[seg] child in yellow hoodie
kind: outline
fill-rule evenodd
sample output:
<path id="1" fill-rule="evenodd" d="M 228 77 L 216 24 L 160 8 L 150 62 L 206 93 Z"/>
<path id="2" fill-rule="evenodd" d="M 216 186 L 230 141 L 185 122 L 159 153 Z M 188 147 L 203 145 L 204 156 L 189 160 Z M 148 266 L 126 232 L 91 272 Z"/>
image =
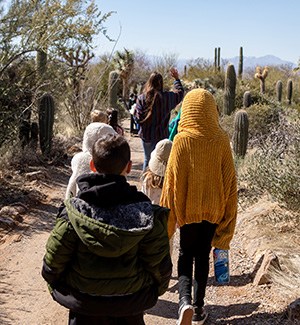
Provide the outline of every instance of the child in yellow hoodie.
<path id="1" fill-rule="evenodd" d="M 180 228 L 180 246 L 178 264 L 179 296 L 179 319 L 178 324 L 187 324 L 193 322 L 203 324 L 207 317 L 207 313 L 203 307 L 206 287 L 209 270 L 209 255 L 212 247 L 228 250 L 234 231 L 237 213 L 237 190 L 235 170 L 228 135 L 219 125 L 219 120 L 216 102 L 210 92 L 203 89 L 194 89 L 185 96 L 182 106 L 178 132 L 174 140 L 165 176 L 160 205 L 171 209 L 168 224 L 169 237 L 173 237 L 176 222 Z M 195 260 L 194 287 L 194 295 L 192 303 L 191 291 L 193 276 L 193 264 Z"/>

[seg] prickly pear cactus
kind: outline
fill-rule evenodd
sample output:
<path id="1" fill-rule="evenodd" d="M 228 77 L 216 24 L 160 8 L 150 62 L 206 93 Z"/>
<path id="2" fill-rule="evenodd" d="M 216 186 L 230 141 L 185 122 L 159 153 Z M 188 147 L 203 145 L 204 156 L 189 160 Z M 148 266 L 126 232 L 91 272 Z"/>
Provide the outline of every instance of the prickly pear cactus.
<path id="1" fill-rule="evenodd" d="M 245 155 L 247 150 L 248 138 L 248 134 L 249 122 L 247 112 L 244 110 L 240 110 L 236 112 L 234 120 L 234 126 L 233 143 L 233 147 L 234 153 L 238 156 L 243 158 Z"/>
<path id="2" fill-rule="evenodd" d="M 115 71 L 111 71 L 109 75 L 109 83 L 108 87 L 109 97 L 109 106 L 112 108 L 117 109 L 117 97 L 119 85 L 119 74 Z"/>
<path id="3" fill-rule="evenodd" d="M 49 154 L 51 150 L 53 132 L 54 116 L 54 101 L 51 95 L 47 94 L 41 98 L 39 106 L 39 126 L 40 146 L 43 153 Z"/>
<path id="4" fill-rule="evenodd" d="M 236 75 L 234 65 L 231 63 L 229 63 L 226 70 L 225 79 L 225 88 L 223 102 L 223 113 L 226 115 L 232 115 L 230 114 L 234 111 L 235 101 L 235 97 L 236 79 Z"/>
<path id="5" fill-rule="evenodd" d="M 282 96 L 282 83 L 279 79 L 276 84 L 276 89 L 277 101 L 280 102 L 281 102 Z"/>
<path id="6" fill-rule="evenodd" d="M 293 83 L 293 82 L 290 78 L 290 80 L 288 80 L 287 87 L 287 99 L 288 105 L 290 105 L 292 100 Z"/>
<path id="7" fill-rule="evenodd" d="M 247 108 L 252 105 L 251 95 L 250 91 L 245 91 L 245 92 L 243 96 L 243 104 L 245 108 Z"/>

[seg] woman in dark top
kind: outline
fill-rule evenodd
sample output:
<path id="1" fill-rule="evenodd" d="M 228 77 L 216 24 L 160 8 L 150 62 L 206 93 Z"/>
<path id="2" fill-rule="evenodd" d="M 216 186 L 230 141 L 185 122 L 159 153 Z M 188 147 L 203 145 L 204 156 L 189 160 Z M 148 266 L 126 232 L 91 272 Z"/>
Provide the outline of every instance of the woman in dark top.
<path id="1" fill-rule="evenodd" d="M 171 75 L 175 80 L 174 82 L 175 92 L 171 92 L 163 91 L 163 79 L 161 74 L 154 72 L 151 74 L 145 86 L 142 94 L 137 98 L 136 109 L 134 114 L 140 126 L 139 135 L 142 141 L 145 156 L 143 170 L 145 171 L 146 168 L 150 159 L 150 155 L 159 141 L 169 137 L 169 127 L 170 112 L 179 104 L 182 99 L 184 94 L 184 90 L 179 79 L 177 69 L 171 67 L 170 71 Z"/>

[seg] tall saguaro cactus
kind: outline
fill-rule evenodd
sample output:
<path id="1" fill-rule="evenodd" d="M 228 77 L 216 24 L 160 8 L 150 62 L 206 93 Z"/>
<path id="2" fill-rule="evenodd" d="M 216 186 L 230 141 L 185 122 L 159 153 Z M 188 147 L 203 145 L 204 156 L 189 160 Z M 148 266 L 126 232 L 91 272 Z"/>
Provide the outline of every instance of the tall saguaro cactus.
<path id="1" fill-rule="evenodd" d="M 287 101 L 289 106 L 291 104 L 292 96 L 293 87 L 293 83 L 291 79 L 289 79 L 287 83 Z"/>
<path id="2" fill-rule="evenodd" d="M 259 66 L 257 66 L 256 71 L 255 78 L 259 79 L 260 81 L 260 89 L 261 93 L 264 93 L 265 91 L 265 80 L 268 75 L 269 70 L 268 66 L 267 68 L 266 66 L 262 72 L 262 68 Z"/>
<path id="3" fill-rule="evenodd" d="M 108 87 L 109 97 L 109 106 L 112 108 L 116 109 L 117 107 L 117 96 L 119 85 L 119 74 L 115 71 L 111 71 L 109 75 L 109 83 Z"/>
<path id="4" fill-rule="evenodd" d="M 217 48 L 215 48 L 214 59 L 214 72 L 218 71 L 217 70 Z"/>
<path id="5" fill-rule="evenodd" d="M 229 115 L 233 112 L 235 104 L 235 99 L 236 79 L 236 74 L 234 66 L 231 62 L 227 66 L 225 77 L 225 86 L 223 102 L 223 112 L 225 115 Z"/>
<path id="6" fill-rule="evenodd" d="M 276 84 L 276 89 L 277 101 L 280 102 L 281 102 L 282 96 L 282 83 L 279 79 Z"/>
<path id="7" fill-rule="evenodd" d="M 238 70 L 238 78 L 241 79 L 242 79 L 243 69 L 243 47 L 240 47 L 239 63 Z"/>
<path id="8" fill-rule="evenodd" d="M 249 121 L 247 113 L 245 110 L 240 110 L 236 112 L 234 120 L 234 126 L 233 143 L 233 147 L 234 153 L 238 156 L 243 158 L 245 155 L 247 150 L 248 140 L 248 135 Z"/>
<path id="9" fill-rule="evenodd" d="M 37 77 L 40 79 L 43 79 L 45 76 L 46 71 L 47 67 L 47 53 L 43 51 L 37 51 L 36 56 L 37 73 Z"/>
<path id="10" fill-rule="evenodd" d="M 218 47 L 217 52 L 217 70 L 220 71 L 220 47 Z"/>
<path id="11" fill-rule="evenodd" d="M 51 150 L 52 142 L 53 131 L 54 117 L 54 101 L 51 95 L 47 94 L 45 94 L 41 99 L 39 105 L 39 127 L 40 145 L 42 152 L 45 153 L 49 154 Z"/>

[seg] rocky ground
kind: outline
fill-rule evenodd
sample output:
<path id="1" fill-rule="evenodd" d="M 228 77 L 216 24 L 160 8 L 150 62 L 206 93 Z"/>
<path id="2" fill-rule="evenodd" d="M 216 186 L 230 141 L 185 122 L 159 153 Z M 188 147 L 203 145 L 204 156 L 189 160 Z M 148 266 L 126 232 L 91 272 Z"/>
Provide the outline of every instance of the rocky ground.
<path id="1" fill-rule="evenodd" d="M 299 258 L 300 232 L 296 223 L 282 221 L 274 211 L 279 211 L 276 204 L 263 199 L 245 211 L 239 211 L 237 225 L 230 252 L 230 267 L 231 279 L 229 284 L 219 285 L 214 282 L 212 264 L 209 278 L 206 296 L 206 307 L 209 314 L 206 324 L 300 324 L 297 319 L 292 320 L 296 312 L 287 306 L 299 297 L 299 270 L 295 266 Z M 2 192 L 0 207 L 7 206 L 8 211 L 13 212 L 12 224 L 0 222 L 0 324 L 22 324 L 26 325 L 67 324 L 68 311 L 53 301 L 40 274 L 46 241 L 55 223 L 55 215 L 64 195 L 70 172 L 69 159 L 59 166 L 48 165 L 48 168 L 39 169 L 39 177 L 27 179 L 22 191 L 17 190 L 22 179 L 18 174 L 11 176 L 7 181 L 10 189 L 15 187 L 15 192 L 9 193 L 14 198 L 10 200 Z M 159 300 L 156 306 L 145 313 L 145 321 L 147 325 L 176 324 L 178 296 L 177 274 L 178 234 L 175 234 L 173 257 L 174 267 L 169 289 Z M 281 269 L 270 283 L 260 285 L 254 284 L 261 259 L 266 249 L 270 249 L 278 256 Z M 139 137 L 130 137 L 127 120 L 125 124 L 126 135 L 132 150 L 133 170 L 128 180 L 139 187 L 143 160 L 143 153 Z M 0 215 L 0 221 L 5 219 L 5 208 Z"/>

